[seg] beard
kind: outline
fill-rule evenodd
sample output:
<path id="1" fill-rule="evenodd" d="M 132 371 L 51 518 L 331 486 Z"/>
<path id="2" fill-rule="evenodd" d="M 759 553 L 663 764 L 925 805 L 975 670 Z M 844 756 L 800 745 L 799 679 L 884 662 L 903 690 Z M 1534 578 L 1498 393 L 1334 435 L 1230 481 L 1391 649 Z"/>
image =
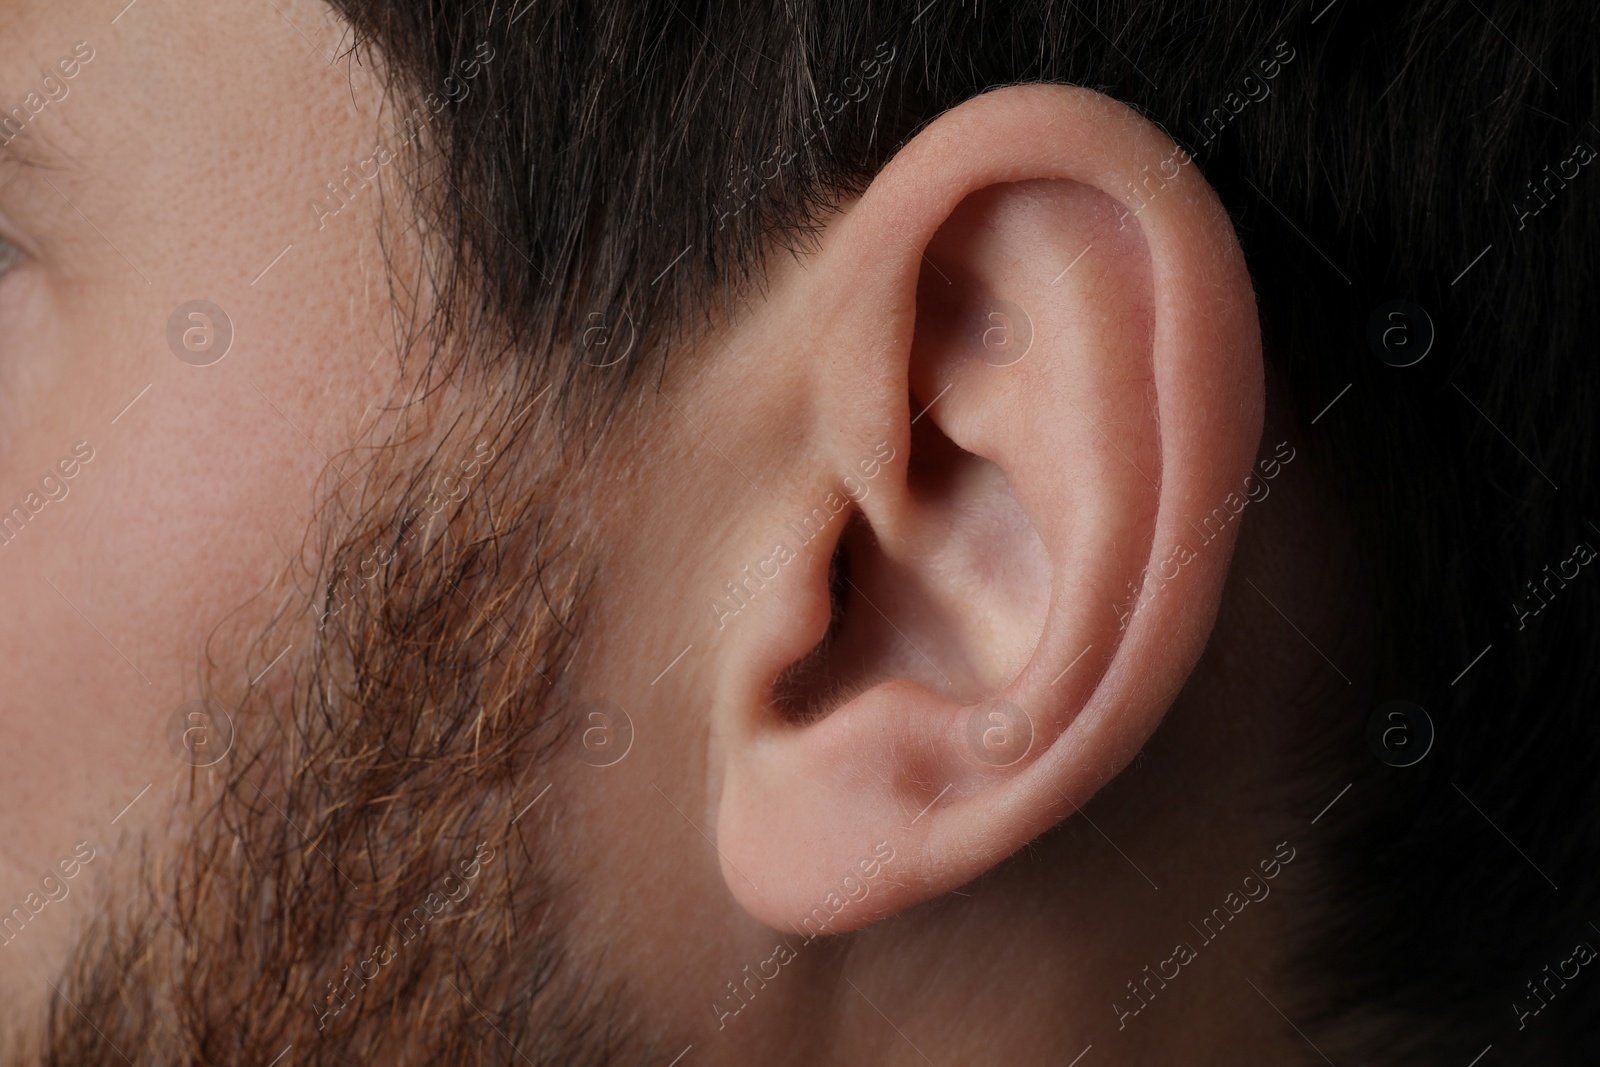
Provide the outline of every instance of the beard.
<path id="1" fill-rule="evenodd" d="M 390 456 L 422 451 L 396 446 L 374 459 L 363 495 L 382 504 L 348 506 L 333 492 L 313 525 L 290 597 L 248 646 L 212 636 L 203 674 L 207 703 L 229 709 L 235 732 L 226 758 L 188 771 L 188 788 L 164 843 L 141 848 L 137 876 L 119 884 L 54 981 L 47 1018 L 14 1062 L 52 1064 L 606 1064 L 646 1058 L 622 988 L 569 938 L 564 888 L 534 817 L 522 818 L 571 729 L 561 678 L 574 645 L 585 560 L 550 509 L 565 479 L 540 467 L 534 424 L 492 402 L 481 426 L 498 428 L 473 440 L 453 431 L 435 437 L 424 462 L 405 468 Z M 224 679 L 249 677 L 287 643 L 294 650 L 249 685 Z M 250 647 L 248 657 L 215 652 Z"/>

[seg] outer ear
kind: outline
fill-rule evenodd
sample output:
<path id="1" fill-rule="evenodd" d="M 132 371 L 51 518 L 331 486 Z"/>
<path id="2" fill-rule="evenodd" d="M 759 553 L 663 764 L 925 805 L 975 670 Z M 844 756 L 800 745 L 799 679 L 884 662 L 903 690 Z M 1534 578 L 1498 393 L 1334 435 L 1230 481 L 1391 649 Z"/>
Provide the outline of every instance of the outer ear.
<path id="1" fill-rule="evenodd" d="M 1031 86 L 998 90 L 945 114 L 902 150 L 856 202 L 828 223 L 819 250 L 791 280 L 794 348 L 818 365 L 811 406 L 831 472 L 856 511 L 830 579 L 828 552 L 785 571 L 786 590 L 740 631 L 735 680 L 719 689 L 712 717 L 720 790 L 716 833 L 728 887 L 756 919 L 807 934 L 846 931 L 965 884 L 1077 809 L 1129 762 L 1157 727 L 1203 651 L 1217 610 L 1262 424 L 1262 366 L 1254 294 L 1228 215 L 1183 151 L 1129 108 L 1081 88 Z M 862 457 L 877 457 L 869 494 L 848 491 L 866 475 Z"/>

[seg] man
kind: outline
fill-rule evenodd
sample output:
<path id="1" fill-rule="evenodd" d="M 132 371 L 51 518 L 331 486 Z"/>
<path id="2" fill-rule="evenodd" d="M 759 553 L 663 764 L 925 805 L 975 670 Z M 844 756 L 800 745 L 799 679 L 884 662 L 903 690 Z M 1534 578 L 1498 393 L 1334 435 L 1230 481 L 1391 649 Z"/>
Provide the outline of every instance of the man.
<path id="1" fill-rule="evenodd" d="M 0 164 L 0 392 L 6 825 L 0 927 L 6 1054 L 13 1063 L 1237 1064 L 1581 1062 L 1594 1040 L 1596 678 L 1592 395 L 1596 13 L 1581 4 L 776 4 L 284 2 L 225 6 L 0 0 L 0 107 L 20 118 Z"/>

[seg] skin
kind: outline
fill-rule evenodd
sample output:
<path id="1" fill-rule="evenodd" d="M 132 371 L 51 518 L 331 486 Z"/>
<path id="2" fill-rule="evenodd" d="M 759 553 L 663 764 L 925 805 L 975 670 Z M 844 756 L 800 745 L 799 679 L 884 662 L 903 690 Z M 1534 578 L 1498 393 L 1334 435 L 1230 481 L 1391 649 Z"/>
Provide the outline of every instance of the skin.
<path id="1" fill-rule="evenodd" d="M 1228 485 L 1295 432 L 1268 407 L 1262 435 L 1258 347 L 1217 341 L 1216 369 L 1159 362 L 1152 266 L 1173 242 L 1214 247 L 1203 193 L 1158 200 L 1129 237 L 1108 194 L 1046 164 L 1019 136 L 950 159 L 925 149 L 832 219 L 815 255 L 774 258 L 772 287 L 628 406 L 587 468 L 570 479 L 596 571 L 578 651 L 559 685 L 567 702 L 606 699 L 629 710 L 635 745 L 610 767 L 562 755 L 532 775 L 506 809 L 559 865 L 568 942 L 595 973 L 620 983 L 640 1048 L 711 1063 L 1067 1063 L 1089 1044 L 1113 1062 L 1291 1063 L 1319 1060 L 1289 1026 L 1291 991 L 1276 980 L 1303 862 L 1123 1029 L 1109 1005 L 1283 841 L 1315 851 L 1285 785 L 1296 702 L 1326 665 L 1281 619 L 1332 651 L 1350 621 L 1329 611 L 1346 548 L 1308 460 L 1286 468 L 1237 545 L 1209 552 L 1121 640 L 1110 604 L 1177 517 L 1141 469 L 1180 485 L 1184 462 Z M 81 440 L 95 456 L 0 554 L 8 610 L 0 614 L 0 710 L 10 730 L 0 756 L 0 904 L 10 907 L 83 840 L 96 856 L 0 955 L 0 989 L 24 1045 L 92 919 L 138 876 L 140 847 L 176 857 L 191 833 L 190 772 L 168 740 L 175 714 L 197 694 L 205 654 L 236 693 L 255 686 L 286 710 L 310 634 L 306 602 L 291 580 L 320 504 L 372 477 L 350 450 L 386 438 L 385 404 L 407 391 L 389 343 L 394 311 L 378 229 L 403 188 L 389 178 L 329 220 L 308 204 L 382 136 L 383 96 L 369 67 L 330 62 L 340 30 L 315 2 L 218 9 L 144 1 L 119 16 L 88 3 L 3 0 L 0 104 L 24 101 L 43 70 L 84 40 L 95 49 L 62 99 L 41 110 L 0 168 L 0 234 L 26 254 L 0 282 L 0 506 L 21 500 Z M 847 601 L 818 698 L 849 744 L 771 716 L 772 685 L 829 628 L 828 551 L 805 553 L 727 627 L 705 606 L 729 577 L 770 552 L 776 516 L 801 515 L 880 440 L 896 449 L 860 501 L 876 535 L 849 534 L 857 584 L 883 611 Z M 1005 773 L 963 762 L 957 741 L 928 740 L 933 762 L 916 763 L 926 719 L 1053 676 L 1087 642 L 1103 650 L 1042 709 L 1040 751 Z M 977 283 L 1035 308 L 1041 348 L 1010 377 L 975 378 L 959 322 L 933 314 L 941 285 Z M 830 937 L 805 947 L 732 1018 L 714 1008 L 864 853 L 893 838 L 897 857 Z M 1181 457 L 1160 450 L 1177 432 L 1151 423 L 1146 378 L 1043 358 L 1058 350 L 1142 352 L 1166 404 L 1209 410 L 1224 385 L 1246 413 Z M 1045 107 L 1115 168 L 1147 149 L 1151 133 L 1094 125 L 1100 104 L 1084 96 L 1004 97 L 969 128 L 995 138 Z M 165 337 L 175 307 L 200 297 L 223 307 L 236 333 L 227 357 L 203 368 L 179 360 Z M 1079 421 L 1035 411 L 1037 396 L 1116 404 L 1103 415 L 1121 445 L 1102 449 Z M 820 783 L 837 766 L 838 818 L 761 781 Z M 1065 486 L 1093 486 L 1092 522 L 1065 524 Z M 1102 251 L 1051 295 L 1045 284 L 1086 240 Z M 985 426 L 1032 427 L 1036 448 L 983 444 Z M 923 802 L 899 807 L 861 783 L 913 780 Z M 294 641 L 256 641 L 282 604 L 295 606 Z M 905 394 L 927 404 L 954 387 L 912 437 Z M 319 1038 L 308 1011 L 282 1032 L 312 1050 Z M 886 217 L 907 220 L 908 250 L 877 237 Z M 1060 579 L 1073 560 L 1097 575 L 1076 588 Z M 1032 201 L 998 182 L 1053 182 Z M 480 970 L 512 974 L 523 961 L 484 956 Z M 492 1056 L 504 1037 L 469 1017 Z M 331 951 L 313 973 L 335 975 L 348 957 Z M 939 780 L 958 787 L 920 817 Z M 1251 307 L 1242 274 L 1224 296 Z M 388 1016 L 398 1046 L 410 1003 Z M 1271 609 L 1240 578 L 1274 592 Z"/>
<path id="2" fill-rule="evenodd" d="M 4 714 L 14 728 L 6 753 L 5 885 L 21 889 L 83 839 L 102 851 L 90 871 L 114 877 L 123 842 L 162 823 L 180 776 L 165 739 L 170 718 L 195 692 L 197 653 L 230 611 L 270 591 L 306 529 L 324 457 L 351 443 L 364 408 L 393 382 L 382 375 L 380 330 L 389 315 L 372 228 L 348 219 L 317 233 L 305 202 L 363 149 L 372 123 L 352 107 L 351 96 L 375 104 L 374 89 L 330 69 L 270 7 L 232 17 L 134 8 L 115 23 L 95 4 L 6 4 L 3 100 L 19 104 L 76 41 L 88 41 L 95 54 L 11 147 L 34 161 L 4 163 L 0 228 L 29 254 L 0 284 L 6 447 L 1 484 L 8 508 L 81 439 L 95 450 L 63 501 L 50 504 L 1 553 L 11 610 L 0 628 L 6 654 Z M 211 367 L 195 368 L 174 357 L 164 338 L 168 318 L 181 303 L 202 296 L 225 308 L 237 331 L 230 355 Z M 40 969 L 61 958 L 79 914 L 47 915 L 7 949 L 7 992 L 38 998 Z M 314 30 L 316 7 L 295 4 L 284 12 Z M 114 825 L 110 821 L 148 785 L 151 791 Z M 274 269 L 256 278 L 291 241 L 295 246 Z"/>

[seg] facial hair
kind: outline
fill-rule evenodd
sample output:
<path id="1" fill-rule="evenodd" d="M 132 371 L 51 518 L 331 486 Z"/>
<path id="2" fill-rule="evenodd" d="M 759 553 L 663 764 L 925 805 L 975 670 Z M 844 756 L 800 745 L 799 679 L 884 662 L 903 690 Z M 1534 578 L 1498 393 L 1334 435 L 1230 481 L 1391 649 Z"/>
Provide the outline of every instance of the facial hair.
<path id="1" fill-rule="evenodd" d="M 420 469 L 393 468 L 380 506 L 323 514 L 324 541 L 299 611 L 279 614 L 261 633 L 250 659 L 261 663 L 288 642 L 301 651 L 277 664 L 267 685 L 233 686 L 234 748 L 221 763 L 189 772 L 183 844 L 149 850 L 74 949 L 70 964 L 54 978 L 47 1020 L 13 1062 L 82 1066 L 92 1064 L 510 1064 L 571 1065 L 645 1062 L 650 1057 L 622 987 L 567 936 L 566 889 L 532 818 L 518 818 L 569 730 L 560 678 L 576 632 L 578 596 L 588 580 L 584 563 L 547 502 L 560 498 L 555 479 L 528 475 L 532 432 L 490 411 L 494 459 L 455 436 L 438 442 Z M 222 702 L 230 687 L 217 678 L 240 657 L 220 655 L 206 674 L 211 701 Z M 450 470 L 458 487 L 474 453 L 480 460 L 465 493 L 438 491 Z"/>

